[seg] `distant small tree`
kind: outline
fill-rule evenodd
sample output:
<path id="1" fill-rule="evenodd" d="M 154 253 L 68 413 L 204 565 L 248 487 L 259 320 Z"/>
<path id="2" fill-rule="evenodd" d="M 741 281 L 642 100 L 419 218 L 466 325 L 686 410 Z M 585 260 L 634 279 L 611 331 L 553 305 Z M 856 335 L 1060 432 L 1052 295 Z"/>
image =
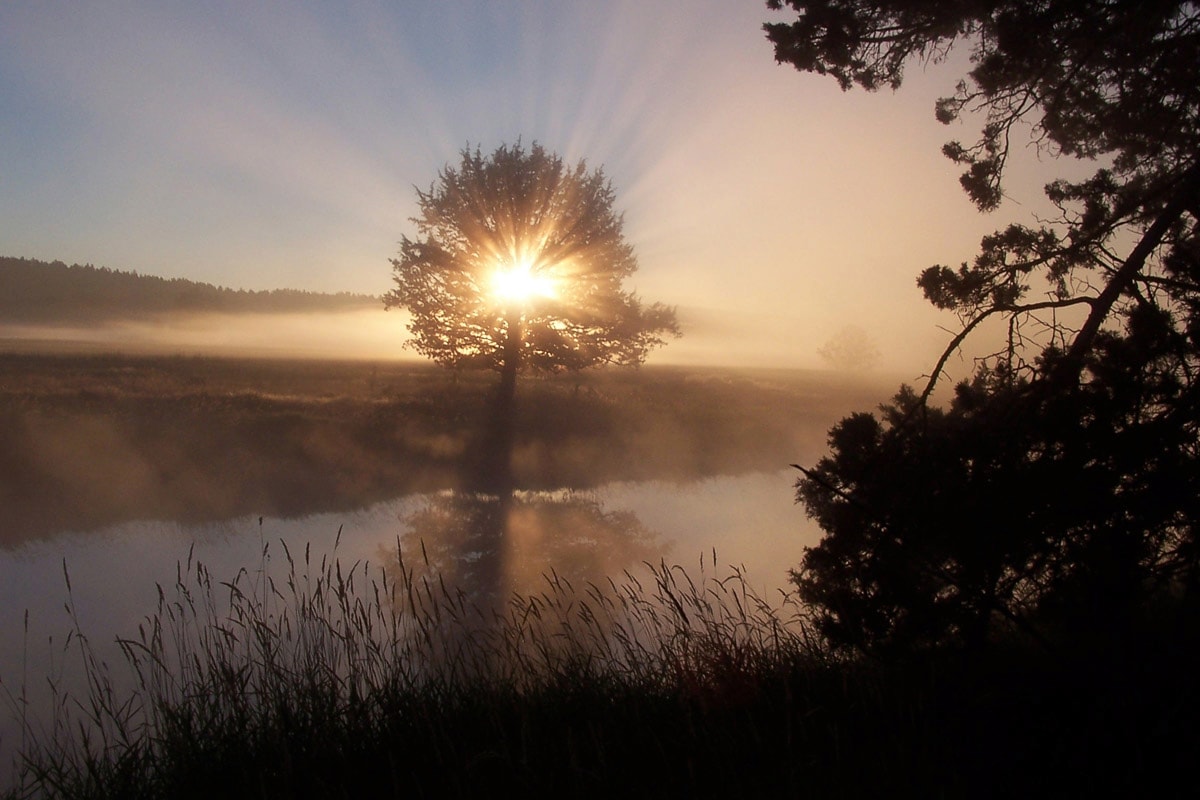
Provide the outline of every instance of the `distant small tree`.
<path id="1" fill-rule="evenodd" d="M 855 325 L 846 325 L 832 336 L 817 350 L 818 354 L 829 367 L 840 370 L 859 371 L 869 370 L 878 365 L 881 355 L 871 337 L 860 327 Z"/>
<path id="2" fill-rule="evenodd" d="M 414 349 L 445 366 L 491 368 L 501 373 L 500 397 L 512 398 L 518 373 L 527 368 L 540 371 L 577 370 L 608 363 L 634 366 L 643 362 L 649 351 L 680 333 L 673 309 L 658 303 L 645 305 L 621 284 L 638 269 L 634 252 L 623 236 L 623 217 L 614 211 L 614 191 L 601 170 L 589 170 L 583 160 L 573 167 L 535 143 L 526 151 L 520 144 L 499 146 L 490 156 L 464 148 L 458 167 L 445 166 L 427 192 L 418 190 L 417 237 L 403 236 L 398 257 L 392 260 L 395 288 L 384 297 L 385 307 L 408 309 Z"/>

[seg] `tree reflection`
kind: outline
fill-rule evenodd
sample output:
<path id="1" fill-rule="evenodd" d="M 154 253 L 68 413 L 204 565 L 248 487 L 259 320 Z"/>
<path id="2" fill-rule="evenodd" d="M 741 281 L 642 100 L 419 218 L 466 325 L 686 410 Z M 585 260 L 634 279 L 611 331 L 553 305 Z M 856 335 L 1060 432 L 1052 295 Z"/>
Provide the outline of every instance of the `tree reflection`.
<path id="1" fill-rule="evenodd" d="M 657 533 L 650 530 L 631 511 L 606 511 L 596 499 L 572 492 L 553 493 L 508 491 L 500 493 L 456 492 L 433 496 L 426 505 L 405 519 L 408 529 L 399 542 L 408 567 L 463 592 L 481 608 L 499 608 L 513 593 L 524 595 L 544 591 L 550 578 L 581 589 L 589 584 L 601 584 L 637 563 L 658 560 L 667 550 Z"/>

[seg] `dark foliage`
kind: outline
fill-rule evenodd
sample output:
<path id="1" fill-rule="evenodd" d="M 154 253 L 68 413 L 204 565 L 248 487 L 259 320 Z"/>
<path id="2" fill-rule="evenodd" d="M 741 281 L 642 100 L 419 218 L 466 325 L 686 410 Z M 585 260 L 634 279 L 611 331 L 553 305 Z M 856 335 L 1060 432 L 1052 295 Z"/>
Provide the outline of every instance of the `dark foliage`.
<path id="1" fill-rule="evenodd" d="M 975 650 L 1000 639 L 1017 637 L 1053 651 L 1137 651 L 1147 646 L 1147 637 L 1175 635 L 1174 624 L 1192 624 L 1197 587 L 1196 520 L 1200 518 L 1200 474 L 1193 431 L 1142 411 L 1146 402 L 1163 400 L 1144 384 L 1103 385 L 1095 381 L 1071 391 L 1047 391 L 1047 385 L 981 373 L 971 384 L 962 384 L 948 410 L 923 408 L 914 391 L 904 388 L 881 415 L 857 414 L 842 421 L 830 432 L 831 453 L 800 481 L 798 495 L 828 534 L 793 575 L 803 597 L 817 606 L 819 628 L 830 641 L 883 655 L 899 655 L 946 645 Z M 1106 336 L 1103 345 L 1124 346 L 1127 340 Z"/>
<path id="2" fill-rule="evenodd" d="M 938 60 L 960 41 L 971 45 L 974 67 L 955 95 L 939 101 L 936 118 L 946 124 L 966 110 L 983 109 L 987 116 L 980 140 L 968 147 L 954 141 L 944 148 L 948 157 L 967 166 L 962 183 L 976 204 L 993 209 L 1001 201 L 1001 178 L 1012 138 L 1021 123 L 1032 123 L 1034 138 L 1054 153 L 1086 158 L 1113 155 L 1113 173 L 1145 181 L 1143 191 L 1156 184 L 1165 201 L 1174 176 L 1195 162 L 1200 91 L 1196 76 L 1200 52 L 1200 12 L 1195 3 L 1176 0 L 1109 0 L 1105 2 L 942 2 L 938 0 L 767 0 L 770 8 L 792 7 L 799 15 L 794 22 L 765 25 L 778 59 L 800 69 L 833 76 L 844 89 L 856 84 L 869 89 L 900 86 L 905 68 L 912 60 Z"/>

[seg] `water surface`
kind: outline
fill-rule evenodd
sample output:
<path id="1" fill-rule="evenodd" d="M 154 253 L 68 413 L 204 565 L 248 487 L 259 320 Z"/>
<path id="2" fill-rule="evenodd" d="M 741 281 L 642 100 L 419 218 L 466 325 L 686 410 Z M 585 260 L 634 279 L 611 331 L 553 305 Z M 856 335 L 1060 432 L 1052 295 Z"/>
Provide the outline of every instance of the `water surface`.
<path id="1" fill-rule="evenodd" d="M 77 651 L 63 649 L 76 622 L 101 657 L 113 664 L 122 663 L 113 639 L 136 636 L 139 624 L 155 611 L 159 584 L 170 594 L 182 563 L 204 563 L 215 582 L 231 580 L 245 569 L 253 582 L 262 570 L 278 579 L 287 571 L 284 545 L 298 561 L 306 554 L 313 564 L 336 557 L 345 565 L 363 561 L 394 570 L 398 542 L 410 563 L 420 558 L 422 536 L 428 553 L 449 553 L 436 568 L 450 574 L 448 560 L 478 558 L 472 548 L 444 546 L 446 493 L 407 495 L 351 513 L 323 513 L 296 519 L 242 517 L 220 523 L 186 525 L 173 522 L 129 522 L 99 530 L 30 541 L 0 554 L 0 681 L 14 700 L 24 684 L 34 706 L 45 701 L 45 677 L 59 675 L 67 686 L 76 679 Z M 612 482 L 589 490 L 517 493 L 514 499 L 522 537 L 534 530 L 517 563 L 507 563 L 504 590 L 536 591 L 539 572 L 550 567 L 590 580 L 644 570 L 640 560 L 660 558 L 699 571 L 702 559 L 711 568 L 713 552 L 719 569 L 737 566 L 753 589 L 768 598 L 788 589 L 787 570 L 799 562 L 805 546 L 816 543 L 820 533 L 793 500 L 794 471 L 786 470 L 685 481 Z M 7 764 L 20 740 L 20 725 L 5 713 L 0 728 L 0 762 Z M 434 513 L 442 526 L 415 528 Z"/>

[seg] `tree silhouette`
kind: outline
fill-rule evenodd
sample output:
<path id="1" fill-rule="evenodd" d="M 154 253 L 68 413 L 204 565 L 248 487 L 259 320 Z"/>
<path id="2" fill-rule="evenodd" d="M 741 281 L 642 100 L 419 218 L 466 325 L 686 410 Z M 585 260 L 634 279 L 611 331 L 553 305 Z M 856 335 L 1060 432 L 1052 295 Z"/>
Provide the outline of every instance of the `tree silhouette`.
<path id="1" fill-rule="evenodd" d="M 1143 616 L 1200 590 L 1195 521 L 1200 518 L 1200 221 L 1200 8 L 1189 2 L 1070 2 L 951 4 L 922 0 L 767 0 L 770 8 L 796 10 L 794 21 L 765 25 L 779 62 L 836 78 L 843 88 L 899 86 L 909 62 L 943 58 L 961 41 L 971 46 L 973 67 L 953 95 L 938 102 L 936 117 L 947 124 L 969 111 L 983 115 L 983 128 L 975 144 L 948 143 L 943 153 L 966 168 L 960 181 L 972 201 L 985 212 L 1001 204 L 1007 156 L 1022 134 L 1044 153 L 1096 161 L 1091 178 L 1050 183 L 1045 191 L 1060 213 L 1035 227 L 1014 225 L 984 238 L 974 262 L 928 268 L 917 280 L 929 301 L 958 314 L 962 325 L 921 392 L 904 391 L 879 419 L 867 413 L 844 420 L 831 434 L 832 453 L 798 483 L 798 494 L 828 534 L 794 575 L 801 592 L 815 603 L 831 641 L 860 649 L 908 649 L 956 641 L 977 648 L 1000 627 L 1052 644 L 1092 637 L 1127 650 Z M 1007 319 L 1009 336 L 945 412 L 925 407 L 951 353 L 989 316 Z"/>
<path id="2" fill-rule="evenodd" d="M 1138 407 L 1159 390 L 1137 382 L 1092 382 L 1078 392 L 1052 392 L 1049 385 L 982 374 L 959 388 L 948 409 L 924 408 L 914 391 L 905 389 L 877 416 L 861 412 L 843 420 L 830 432 L 831 452 L 798 484 L 798 496 L 828 535 L 807 552 L 794 577 L 803 597 L 819 609 L 817 621 L 830 641 L 865 651 L 895 654 L 949 644 L 977 651 L 999 635 L 1060 649 L 1086 644 L 1125 651 L 1148 623 L 1151 609 L 1165 610 L 1196 578 L 1193 520 L 1200 514 L 1200 472 L 1197 468 L 1194 429 L 1144 419 Z M 1125 356 L 1107 354 L 1110 363 Z"/>
<path id="3" fill-rule="evenodd" d="M 638 268 L 632 247 L 624 240 L 622 216 L 614 212 L 614 191 L 601 170 L 589 171 L 583 160 L 572 168 L 536 143 L 527 151 L 520 145 L 502 145 L 486 158 L 478 149 L 463 149 L 458 167 L 446 166 L 428 191 L 418 191 L 417 239 L 402 237 L 399 256 L 392 260 L 395 288 L 384 297 L 385 308 L 406 308 L 411 314 L 412 347 L 441 365 L 456 367 L 485 367 L 501 372 L 500 397 L 512 397 L 518 372 L 527 367 L 538 371 L 577 370 L 608 363 L 638 365 L 650 350 L 679 332 L 674 310 L 657 303 L 646 306 L 621 285 Z"/>

